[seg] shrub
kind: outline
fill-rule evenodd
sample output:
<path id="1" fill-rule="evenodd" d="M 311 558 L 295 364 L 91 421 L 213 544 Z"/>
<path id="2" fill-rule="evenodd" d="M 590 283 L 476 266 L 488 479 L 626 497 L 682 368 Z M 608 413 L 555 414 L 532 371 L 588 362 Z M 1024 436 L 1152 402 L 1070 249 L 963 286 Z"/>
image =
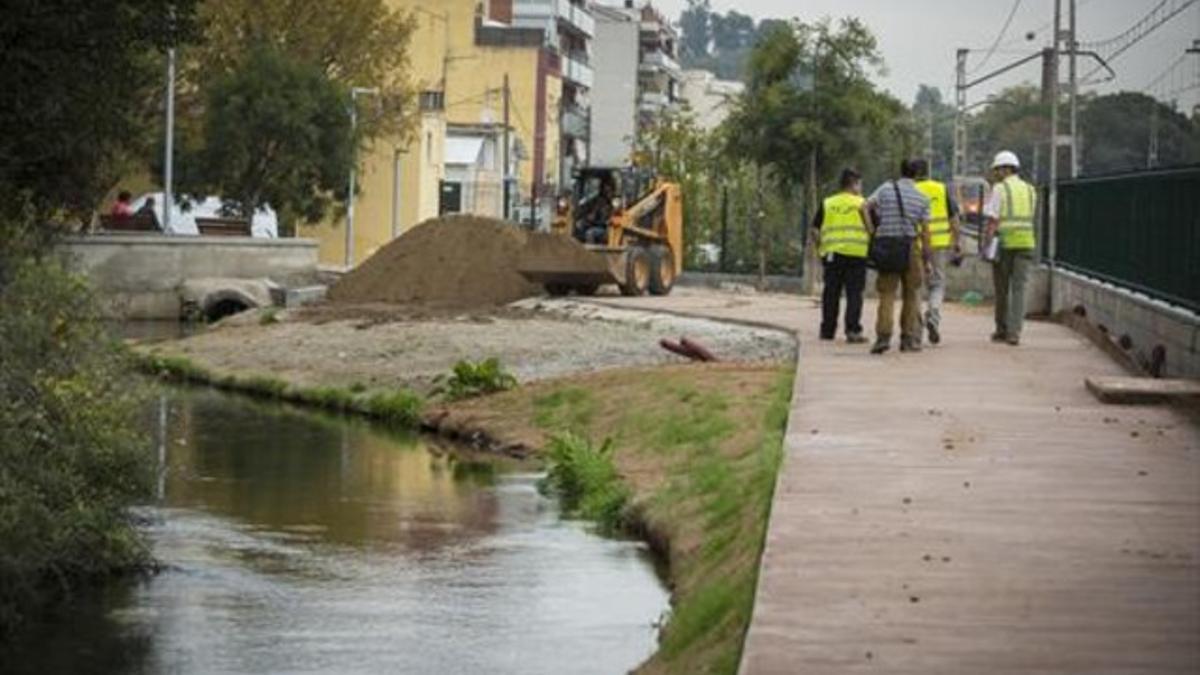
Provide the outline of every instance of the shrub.
<path id="1" fill-rule="evenodd" d="M 630 491 L 621 479 L 612 460 L 613 442 L 609 438 L 598 449 L 587 438 L 568 432 L 552 436 L 548 447 L 549 470 L 541 485 L 543 490 L 558 495 L 567 514 L 596 521 L 603 530 L 610 531 L 620 529 L 625 523 Z"/>
<path id="2" fill-rule="evenodd" d="M 420 425 L 424 402 L 420 396 L 407 390 L 403 390 L 392 393 L 377 393 L 367 400 L 367 411 L 370 415 L 388 423 L 411 428 L 415 428 Z"/>
<path id="3" fill-rule="evenodd" d="M 0 636 L 14 629 L 28 613 L 97 579 L 148 564 L 149 552 L 130 518 L 127 508 L 148 493 L 153 471 L 145 440 L 135 430 L 142 395 L 119 345 L 106 334 L 87 285 L 56 260 L 13 257 L 3 260 L 4 273 L 0 286 Z"/>
<path id="4" fill-rule="evenodd" d="M 505 370 L 497 358 L 492 357 L 477 363 L 461 360 L 456 363 L 449 377 L 442 379 L 437 392 L 449 400 L 457 400 L 511 389 L 518 385 L 516 378 Z"/>

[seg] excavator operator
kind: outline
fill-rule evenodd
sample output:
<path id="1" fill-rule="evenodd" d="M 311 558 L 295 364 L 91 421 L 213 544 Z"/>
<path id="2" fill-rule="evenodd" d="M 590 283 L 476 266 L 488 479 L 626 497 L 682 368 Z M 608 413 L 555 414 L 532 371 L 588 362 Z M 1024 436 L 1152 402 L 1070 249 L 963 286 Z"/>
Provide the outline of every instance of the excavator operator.
<path id="1" fill-rule="evenodd" d="M 613 202 L 615 189 L 611 180 L 606 179 L 602 181 L 599 192 L 590 207 L 581 224 L 583 242 L 587 244 L 604 244 L 607 240 L 609 224 L 613 213 Z"/>

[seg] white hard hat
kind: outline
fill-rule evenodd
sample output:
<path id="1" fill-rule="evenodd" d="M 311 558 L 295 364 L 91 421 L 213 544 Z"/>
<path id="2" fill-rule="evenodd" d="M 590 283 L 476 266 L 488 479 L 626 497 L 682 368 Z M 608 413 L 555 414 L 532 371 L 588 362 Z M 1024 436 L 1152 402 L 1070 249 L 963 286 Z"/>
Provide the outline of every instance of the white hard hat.
<path id="1" fill-rule="evenodd" d="M 996 154 L 992 164 L 993 169 L 1004 167 L 1020 168 L 1020 163 L 1016 154 L 1006 150 Z"/>

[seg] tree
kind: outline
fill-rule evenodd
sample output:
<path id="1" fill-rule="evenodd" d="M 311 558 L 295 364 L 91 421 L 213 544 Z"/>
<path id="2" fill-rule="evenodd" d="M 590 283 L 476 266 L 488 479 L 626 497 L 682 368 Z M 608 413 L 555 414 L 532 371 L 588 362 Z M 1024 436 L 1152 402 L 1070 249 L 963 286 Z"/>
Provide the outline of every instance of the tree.
<path id="1" fill-rule="evenodd" d="M 969 154 L 967 158 L 967 170 L 981 171 L 989 167 L 993 155 L 1002 148 L 1016 153 L 1031 176 L 1038 182 L 1046 180 L 1046 173 L 1049 124 L 1049 106 L 1043 102 L 1041 88 L 1026 84 L 1007 88 L 991 98 L 989 104 L 968 120 Z"/>
<path id="2" fill-rule="evenodd" d="M 1175 166 L 1200 162 L 1200 127 L 1175 109 L 1141 93 L 1123 92 L 1115 94 L 1088 98 L 1083 102 L 1079 118 L 1081 141 L 1081 168 L 1084 173 L 1104 173 L 1135 170 L 1147 168 L 1152 137 L 1157 135 L 1157 166 Z"/>
<path id="3" fill-rule="evenodd" d="M 767 212 L 768 197 L 763 193 L 769 189 L 777 193 L 777 203 L 792 205 L 781 213 L 794 213 L 799 186 L 807 187 L 810 213 L 820 193 L 829 189 L 838 171 L 848 165 L 858 165 L 870 180 L 890 175 L 892 166 L 913 150 L 914 129 L 906 107 L 885 93 L 877 91 L 868 76 L 868 69 L 881 67 L 873 34 L 857 19 L 844 19 L 835 26 L 831 22 L 775 24 L 753 49 L 748 62 L 747 88 L 724 125 L 728 155 L 745 159 L 754 165 L 761 212 Z M 763 245 L 771 238 L 764 229 L 754 236 Z M 760 269 L 765 268 L 768 250 L 759 248 Z M 789 223 L 776 221 L 772 226 L 786 228 Z M 757 228 L 770 228 L 771 223 L 762 223 Z"/>
<path id="4" fill-rule="evenodd" d="M 353 163 L 356 142 L 347 111 L 348 93 L 316 66 L 294 60 L 270 47 L 254 48 L 238 69 L 216 80 L 207 90 L 202 145 L 192 150 L 193 156 L 185 163 L 191 169 L 180 177 L 186 191 L 196 195 L 221 194 L 230 209 L 247 220 L 261 207 L 272 206 L 280 215 L 281 225 L 288 231 L 298 217 L 313 223 L 326 215 L 335 195 L 344 195 L 345 179 Z"/>
<path id="5" fill-rule="evenodd" d="M 680 53 L 681 59 L 688 64 L 707 59 L 709 55 L 709 47 L 712 37 L 709 18 L 711 13 L 711 7 L 710 0 L 688 0 L 688 6 L 681 14 L 679 23 L 681 28 Z"/>
<path id="6" fill-rule="evenodd" d="M 270 46 L 294 61 L 318 67 L 331 80 L 345 87 L 373 87 L 379 90 L 377 114 L 360 119 L 364 139 L 384 134 L 402 136 L 409 132 L 415 119 L 415 94 L 409 75 L 409 43 L 417 23 L 412 14 L 390 8 L 387 0 L 340 0 L 336 2 L 314 2 L 310 0 L 210 0 L 201 6 L 200 17 L 205 27 L 205 41 L 189 54 L 187 78 L 202 90 L 206 85 L 240 69 L 243 62 L 258 48 Z"/>
<path id="7" fill-rule="evenodd" d="M 932 150 L 931 175 L 949 180 L 952 167 L 954 118 L 955 114 L 954 107 L 944 102 L 941 91 L 932 85 L 920 84 L 912 110 L 914 121 L 920 129 L 920 153 L 923 157 L 929 149 L 925 147 L 932 139 Z"/>
<path id="8" fill-rule="evenodd" d="M 28 200 L 37 213 L 34 222 L 50 215 L 83 221 L 130 164 L 144 158 L 155 141 L 150 133 L 158 113 L 162 61 L 160 49 L 169 43 L 194 37 L 193 0 L 12 0 L 6 3 L 0 29 L 0 84 L 0 130 L 0 201 L 7 207 Z"/>

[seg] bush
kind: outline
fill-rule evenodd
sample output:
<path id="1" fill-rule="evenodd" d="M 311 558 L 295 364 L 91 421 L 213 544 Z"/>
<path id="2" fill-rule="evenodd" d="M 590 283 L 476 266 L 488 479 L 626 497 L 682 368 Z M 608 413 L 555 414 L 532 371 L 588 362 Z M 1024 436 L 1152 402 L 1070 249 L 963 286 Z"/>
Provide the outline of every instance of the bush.
<path id="1" fill-rule="evenodd" d="M 619 476 L 612 459 L 613 443 L 609 438 L 598 449 L 585 437 L 568 432 L 551 437 L 548 454 L 550 468 L 541 485 L 543 490 L 559 495 L 567 514 L 596 521 L 605 532 L 617 530 L 625 525 L 626 513 L 630 492 Z"/>
<path id="2" fill-rule="evenodd" d="M 367 403 L 367 411 L 370 415 L 388 423 L 409 428 L 415 428 L 420 425 L 424 402 L 420 396 L 410 391 L 402 390 L 394 393 L 379 393 L 372 396 Z"/>
<path id="3" fill-rule="evenodd" d="M 149 493 L 152 475 L 147 442 L 135 431 L 141 396 L 119 344 L 106 335 L 86 283 L 55 260 L 1 254 L 5 274 L 0 282 L 0 636 L 12 631 L 28 613 L 97 579 L 146 565 L 150 555 L 126 508 Z"/>
<path id="4" fill-rule="evenodd" d="M 477 363 L 463 360 L 456 363 L 449 377 L 443 380 L 438 390 L 447 400 L 459 400 L 485 394 L 508 390 L 517 386 L 517 379 L 505 370 L 497 358 L 493 357 Z"/>

